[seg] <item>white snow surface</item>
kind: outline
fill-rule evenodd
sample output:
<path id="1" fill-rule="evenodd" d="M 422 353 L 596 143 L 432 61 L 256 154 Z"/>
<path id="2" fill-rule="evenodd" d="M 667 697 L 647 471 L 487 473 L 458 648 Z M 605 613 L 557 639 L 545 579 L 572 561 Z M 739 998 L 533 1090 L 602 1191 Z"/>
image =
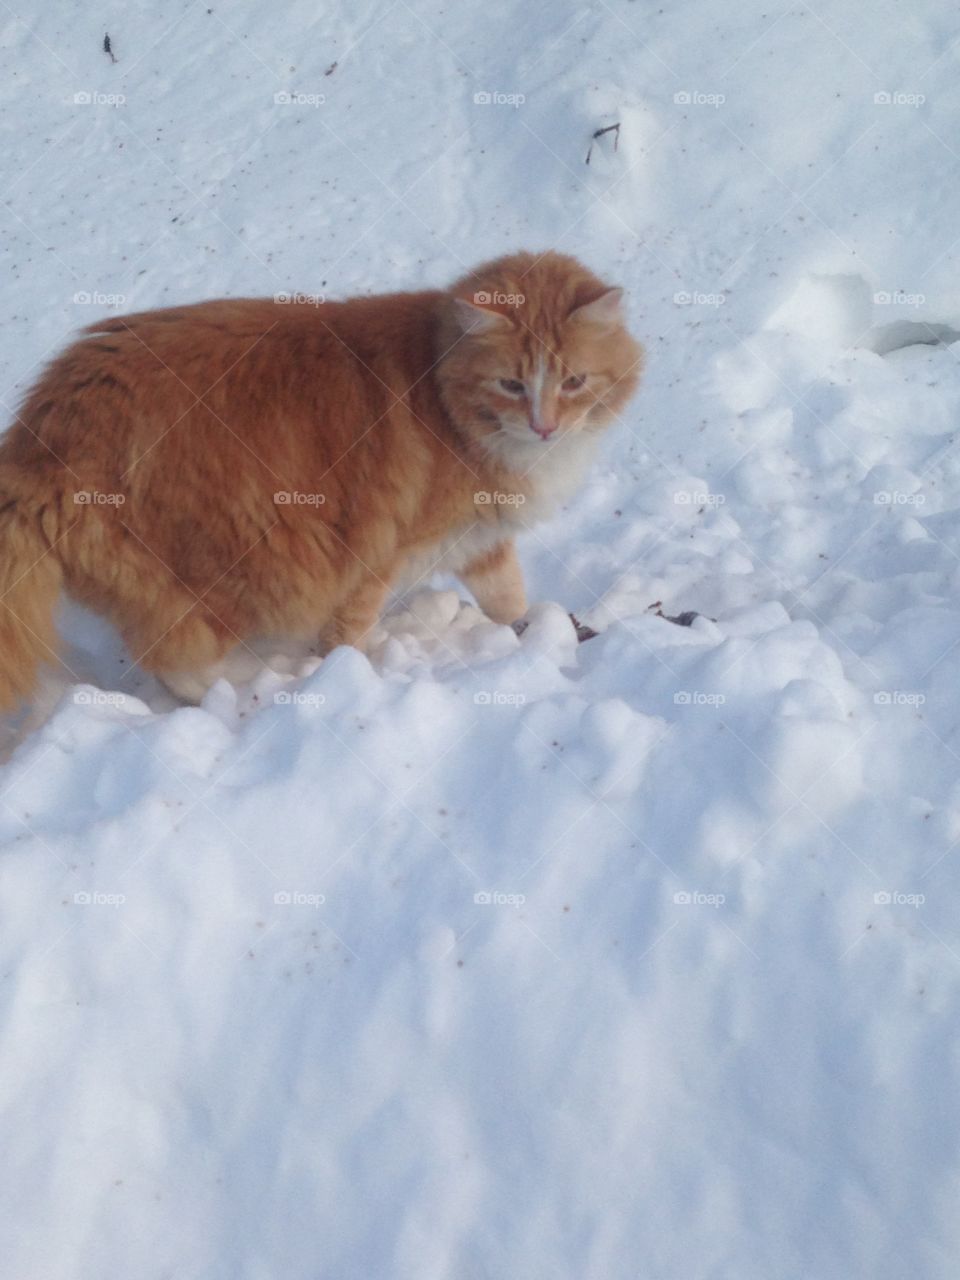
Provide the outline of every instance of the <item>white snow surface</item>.
<path id="1" fill-rule="evenodd" d="M 676 4 L 407 0 L 87 4 L 41 0 L 0 10 L 4 316 L 0 376 L 7 411 L 70 332 L 101 315 L 222 295 L 343 295 L 444 284 L 481 259 L 517 248 L 570 251 L 628 290 L 632 326 L 650 350 L 647 380 L 578 495 L 520 540 L 534 607 L 524 636 L 486 621 L 448 578 L 393 606 L 369 659 L 347 648 L 306 664 L 287 654 L 247 685 L 216 684 L 200 708 L 181 707 L 126 661 L 108 628 L 72 607 L 63 614 L 78 682 L 0 772 L 0 1223 L 4 1275 L 19 1280 L 796 1280 L 956 1280 L 960 1244 L 958 1135 L 960 531 L 959 50 L 956 16 L 939 0 Z M 568 608 L 603 633 L 577 648 Z M 702 615 L 687 629 L 656 616 L 655 605 Z"/>

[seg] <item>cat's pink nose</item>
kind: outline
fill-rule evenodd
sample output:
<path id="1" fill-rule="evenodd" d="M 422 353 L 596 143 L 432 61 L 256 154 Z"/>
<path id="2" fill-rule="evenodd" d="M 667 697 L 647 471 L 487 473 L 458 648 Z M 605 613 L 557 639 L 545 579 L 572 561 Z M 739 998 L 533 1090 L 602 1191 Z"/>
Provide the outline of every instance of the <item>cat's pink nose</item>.
<path id="1" fill-rule="evenodd" d="M 556 429 L 556 423 L 531 422 L 531 427 L 533 431 L 543 439 L 547 439 Z"/>

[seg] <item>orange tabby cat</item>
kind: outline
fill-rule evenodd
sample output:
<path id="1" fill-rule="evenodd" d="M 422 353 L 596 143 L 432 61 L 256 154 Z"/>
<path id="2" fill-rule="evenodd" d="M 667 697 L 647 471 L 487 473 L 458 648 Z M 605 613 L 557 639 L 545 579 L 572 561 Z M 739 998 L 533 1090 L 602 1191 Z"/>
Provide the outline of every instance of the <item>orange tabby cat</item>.
<path id="1" fill-rule="evenodd" d="M 643 351 L 624 328 L 620 289 L 610 288 L 571 257 L 520 253 L 478 267 L 448 290 L 395 294 L 312 305 L 256 300 L 222 300 L 104 320 L 53 361 L 29 395 L 0 449 L 0 705 L 9 708 L 32 694 L 38 662 L 57 660 L 53 613 L 61 587 L 119 627 L 132 657 L 186 699 L 197 699 L 222 670 L 227 653 L 257 636 L 313 638 L 324 652 L 340 643 L 362 646 L 391 591 L 438 568 L 457 573 L 492 620 L 512 622 L 528 607 L 512 538 L 527 523 L 551 512 L 581 477 L 599 431 L 621 411 L 638 381 Z"/>

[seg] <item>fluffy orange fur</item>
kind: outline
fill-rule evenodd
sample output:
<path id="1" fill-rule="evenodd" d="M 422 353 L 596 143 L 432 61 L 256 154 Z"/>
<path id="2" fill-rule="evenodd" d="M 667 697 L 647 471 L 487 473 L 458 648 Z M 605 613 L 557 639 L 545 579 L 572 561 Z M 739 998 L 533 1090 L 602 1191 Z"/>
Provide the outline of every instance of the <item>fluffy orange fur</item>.
<path id="1" fill-rule="evenodd" d="M 509 623 L 524 613 L 527 603 L 512 539 L 530 521 L 550 512 L 583 474 L 591 440 L 620 413 L 638 382 L 643 352 L 624 327 L 620 295 L 569 256 L 520 253 L 480 266 L 447 290 L 402 293 L 311 305 L 258 300 L 222 300 L 104 320 L 54 360 L 27 396 L 0 449 L 0 706 L 11 707 L 32 695 L 39 661 L 57 659 L 53 612 L 61 588 L 117 625 L 133 658 L 186 698 L 199 697 L 230 650 L 265 636 L 315 639 L 323 653 L 341 642 L 362 646 L 390 592 L 438 567 L 457 573 L 492 619 Z"/>

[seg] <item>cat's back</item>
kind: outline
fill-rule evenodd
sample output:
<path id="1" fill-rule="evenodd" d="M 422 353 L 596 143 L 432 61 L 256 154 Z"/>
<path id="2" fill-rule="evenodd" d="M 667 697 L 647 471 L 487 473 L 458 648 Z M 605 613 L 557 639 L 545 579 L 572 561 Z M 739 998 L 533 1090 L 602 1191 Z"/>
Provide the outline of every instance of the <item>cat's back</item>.
<path id="1" fill-rule="evenodd" d="M 272 359 L 277 359 L 278 348 L 287 347 L 291 357 L 342 352 L 373 363 L 394 354 L 401 357 L 406 350 L 431 352 L 439 292 L 377 295 L 332 301 L 285 295 L 273 299 L 253 298 L 221 299 L 107 318 L 85 329 L 84 336 L 63 354 L 67 358 L 114 356 L 148 362 L 149 357 L 169 365 L 188 365 L 237 349 L 251 354 L 264 343 Z"/>
<path id="2" fill-rule="evenodd" d="M 229 422 L 238 435 L 260 430 L 273 411 L 291 418 L 315 412 L 317 403 L 365 400 L 372 406 L 417 384 L 433 363 L 438 292 L 424 292 L 373 296 L 336 301 L 243 298 L 221 299 L 106 318 L 85 329 L 82 336 L 53 360 L 27 395 L 0 452 L 10 461 L 18 454 L 26 463 L 40 448 L 66 455 L 91 431 L 156 438 L 187 415 L 194 424 L 202 411 Z"/>

